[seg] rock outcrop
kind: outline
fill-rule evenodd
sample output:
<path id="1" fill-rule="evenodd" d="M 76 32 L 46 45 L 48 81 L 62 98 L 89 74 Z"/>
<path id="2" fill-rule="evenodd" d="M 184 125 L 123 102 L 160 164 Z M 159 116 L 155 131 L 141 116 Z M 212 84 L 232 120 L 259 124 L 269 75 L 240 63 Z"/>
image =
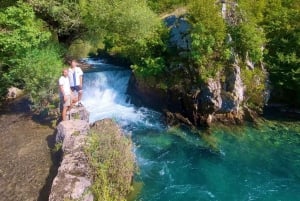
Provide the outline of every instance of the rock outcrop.
<path id="1" fill-rule="evenodd" d="M 242 123 L 244 119 L 251 120 L 253 115 L 245 117 L 244 110 L 245 109 L 242 105 L 244 98 L 244 93 L 245 89 L 241 77 L 240 66 L 234 65 L 227 69 L 225 76 L 225 80 L 222 83 L 219 75 L 215 79 L 209 78 L 206 82 L 199 85 L 191 85 L 187 88 L 174 86 L 170 87 L 166 90 L 161 90 L 151 87 L 147 87 L 147 84 L 132 78 L 129 85 L 128 92 L 134 96 L 133 102 L 137 103 L 137 99 L 141 105 L 145 105 L 164 112 L 167 118 L 167 123 L 173 125 L 179 123 L 196 126 L 207 126 L 216 121 L 231 124 L 238 124 Z M 249 114 L 248 107 L 247 109 L 247 114 Z"/>
<path id="2" fill-rule="evenodd" d="M 110 180 L 109 186 L 105 186 L 102 188 L 117 188 L 120 194 L 124 197 L 130 192 L 131 188 L 132 179 L 134 171 L 134 155 L 132 152 L 132 144 L 123 133 L 117 123 L 110 119 L 105 119 L 94 122 L 91 126 L 89 123 L 89 114 L 84 107 L 77 107 L 72 109 L 69 115 L 70 120 L 60 122 L 57 127 L 56 140 L 56 144 L 61 144 L 61 148 L 63 153 L 62 161 L 57 174 L 52 184 L 51 192 L 49 197 L 49 201 L 66 201 L 68 200 L 93 201 L 97 194 L 92 194 L 91 189 L 93 184 L 97 183 L 97 178 L 99 179 L 99 173 L 98 166 L 91 162 L 93 157 L 104 161 L 108 160 L 108 167 L 110 171 L 115 170 L 119 170 L 114 172 L 109 172 Z M 88 151 L 87 142 L 90 146 L 90 138 L 95 143 L 97 147 L 96 151 Z M 114 154 L 114 158 L 110 156 Z M 94 149 L 96 147 L 91 145 Z M 103 172 L 108 170 L 103 170 Z"/>
<path id="3" fill-rule="evenodd" d="M 56 139 L 56 143 L 61 143 L 62 145 L 63 158 L 60 166 L 58 170 L 58 173 L 53 182 L 51 190 L 51 193 L 49 197 L 49 201 L 81 200 L 86 201 L 93 201 L 93 196 L 89 190 L 89 188 L 92 184 L 92 180 L 90 176 L 90 167 L 86 156 L 84 152 L 84 148 L 86 141 L 87 135 L 90 128 L 88 120 L 88 113 L 84 107 L 72 109 L 70 114 L 71 120 L 64 121 L 60 122 L 57 128 Z"/>
<path id="4" fill-rule="evenodd" d="M 260 108 L 266 103 L 260 95 L 255 94 L 257 88 L 261 94 L 266 83 L 263 69 L 259 63 L 253 63 L 249 57 L 245 60 L 232 50 L 230 61 L 222 63 L 219 71 L 207 76 L 202 74 L 197 65 L 193 66 L 193 61 L 187 59 L 191 52 L 191 28 L 185 14 L 180 16 L 170 15 L 163 19 L 170 30 L 169 46 L 172 52 L 168 61 L 165 74 L 151 79 L 156 79 L 150 85 L 146 79 L 136 79 L 133 75 L 129 82 L 128 93 L 133 96 L 132 100 L 135 104 L 144 105 L 162 111 L 166 114 L 167 121 L 170 125 L 180 123 L 196 126 L 207 126 L 214 122 L 221 122 L 231 124 L 239 124 L 246 120 L 253 121 L 256 117 L 255 113 L 260 112 Z M 226 1 L 221 1 L 223 16 L 229 24 L 236 24 L 236 17 L 230 14 L 234 14 L 235 4 L 230 5 L 230 9 L 226 10 Z M 261 75 L 253 76 L 255 67 L 262 71 Z M 215 68 L 213 60 L 206 68 Z M 232 38 L 228 34 L 228 43 L 232 43 Z M 254 109 L 252 112 L 249 106 Z"/>
<path id="5" fill-rule="evenodd" d="M 72 200 L 76 200 L 93 201 L 93 196 L 88 190 L 92 183 L 92 179 L 90 177 L 90 168 L 86 157 L 83 148 L 85 144 L 85 140 L 89 129 L 89 123 L 83 120 L 70 120 L 61 122 L 57 127 L 57 137 L 56 135 L 57 142 L 62 142 L 63 159 L 59 168 L 58 173 L 53 182 L 49 199 L 49 201 L 64 201 L 69 199 Z"/>

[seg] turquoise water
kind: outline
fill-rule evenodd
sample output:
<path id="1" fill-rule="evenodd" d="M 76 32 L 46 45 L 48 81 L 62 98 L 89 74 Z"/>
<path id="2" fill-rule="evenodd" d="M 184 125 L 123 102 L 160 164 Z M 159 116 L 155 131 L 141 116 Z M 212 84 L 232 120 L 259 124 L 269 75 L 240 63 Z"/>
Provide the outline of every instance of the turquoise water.
<path id="1" fill-rule="evenodd" d="M 209 133 L 201 131 L 197 133 L 193 133 L 179 129 L 171 129 L 161 132 L 153 130 L 144 130 L 136 131 L 133 135 L 133 140 L 136 146 L 136 151 L 140 172 L 136 175 L 135 179 L 143 185 L 142 189 L 135 199 L 141 201 L 192 201 L 215 200 L 226 201 L 259 200 L 272 201 L 276 200 L 289 201 L 295 201 L 300 200 L 300 135 L 299 128 L 291 128 L 298 123 L 286 126 L 284 124 L 273 122 L 266 122 L 267 126 L 262 125 L 257 127 L 245 126 L 247 127 L 233 129 L 225 128 L 217 128 L 211 129 Z"/>
<path id="2" fill-rule="evenodd" d="M 258 126 L 246 125 L 242 127 L 223 127 L 213 128 L 208 131 L 193 131 L 182 128 L 168 128 L 161 122 L 161 114 L 148 108 L 138 107 L 130 103 L 130 97 L 126 93 L 130 72 L 119 67 L 101 63 L 101 61 L 92 61 L 95 71 L 84 74 L 84 93 L 83 100 L 84 104 L 90 112 L 90 122 L 106 118 L 113 118 L 133 140 L 137 163 L 139 170 L 135 177 L 136 195 L 132 200 L 139 201 L 248 201 L 252 200 L 261 201 L 300 201 L 300 122 L 291 122 L 263 121 Z"/>

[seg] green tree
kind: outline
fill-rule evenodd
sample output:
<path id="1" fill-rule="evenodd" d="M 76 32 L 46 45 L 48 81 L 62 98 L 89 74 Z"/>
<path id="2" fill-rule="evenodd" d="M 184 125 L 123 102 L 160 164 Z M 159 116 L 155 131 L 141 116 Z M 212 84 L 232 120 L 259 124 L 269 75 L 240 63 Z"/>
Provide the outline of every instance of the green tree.
<path id="1" fill-rule="evenodd" d="M 66 44 L 68 47 L 74 41 L 79 38 L 83 38 L 86 31 L 86 29 L 82 21 L 81 7 L 85 5 L 86 0 L 28 0 L 29 4 L 34 8 L 34 10 L 39 17 L 45 21 L 46 21 L 52 32 L 55 33 L 57 37 L 60 42 Z"/>
<path id="2" fill-rule="evenodd" d="M 263 26 L 268 40 L 266 45 L 267 53 L 265 56 L 265 60 L 268 65 L 268 69 L 270 73 L 270 77 L 273 88 L 273 100 L 287 103 L 300 107 L 300 95 L 299 91 L 300 85 L 300 9 L 300 5 L 299 1 L 293 0 L 286 1 L 280 0 L 268 0 L 269 8 L 265 12 L 265 18 L 263 22 Z"/>
<path id="3" fill-rule="evenodd" d="M 214 0 L 200 0 L 194 2 L 190 4 L 190 15 L 189 19 L 192 24 L 191 36 L 192 40 L 192 44 L 190 56 L 191 61 L 190 61 L 198 73 L 198 75 L 201 80 L 205 80 L 209 77 L 213 77 L 215 73 L 219 71 L 220 61 L 226 48 L 224 44 L 226 33 L 226 28 L 225 23 L 220 14 L 220 8 L 216 5 Z M 194 70 L 190 72 L 194 73 Z"/>
<path id="4" fill-rule="evenodd" d="M 101 40 L 105 42 L 107 50 L 111 50 L 119 52 L 123 52 L 122 51 L 123 46 L 126 46 L 142 39 L 148 38 L 153 35 L 155 31 L 160 24 L 160 20 L 148 7 L 145 1 L 125 0 L 117 0 L 113 1 L 105 0 L 92 0 L 83 8 L 82 12 L 84 13 L 84 21 L 90 33 L 89 37 L 97 40 Z"/>
<path id="5" fill-rule="evenodd" d="M 18 59 L 20 59 L 24 53 L 38 47 L 42 44 L 44 44 L 48 42 L 52 34 L 47 30 L 46 25 L 44 22 L 36 18 L 33 9 L 27 4 L 20 1 L 15 6 L 11 6 L 6 8 L 0 12 L 0 66 L 8 66 L 10 67 L 14 65 Z"/>
<path id="6" fill-rule="evenodd" d="M 29 95 L 29 99 L 33 102 L 32 108 L 39 111 L 47 107 L 53 97 L 54 94 L 57 94 L 57 82 L 62 69 L 63 64 L 61 59 L 62 53 L 59 46 L 55 45 L 48 45 L 41 48 L 37 48 L 27 52 L 23 54 L 25 55 L 17 62 L 16 66 L 9 71 L 8 75 L 16 80 L 21 84 L 25 91 Z"/>
<path id="7" fill-rule="evenodd" d="M 17 5 L 7 7 L 1 10 L 0 17 L 0 59 L 1 73 L 0 77 L 1 83 L 0 89 L 1 97 L 5 95 L 7 87 L 12 86 L 16 86 L 25 89 L 34 105 L 38 107 L 45 106 L 44 100 L 51 94 L 56 87 L 55 86 L 56 79 L 62 66 L 60 49 L 56 43 L 52 40 L 51 33 L 47 28 L 47 26 L 45 22 L 37 18 L 32 8 L 29 4 L 19 1 L 15 4 Z"/>
<path id="8" fill-rule="evenodd" d="M 175 9 L 176 7 L 185 6 L 192 0 L 147 0 L 149 7 L 157 13 L 161 13 L 171 11 Z"/>
<path id="9" fill-rule="evenodd" d="M 263 53 L 262 48 L 266 42 L 264 30 L 260 26 L 261 21 L 262 23 L 264 9 L 266 9 L 266 0 L 238 0 L 238 6 L 228 12 L 233 12 L 236 19 L 234 19 L 236 23 L 231 23 L 228 29 L 230 34 L 232 38 L 232 46 L 235 52 L 244 60 L 249 59 L 252 61 L 257 62 L 262 61 L 263 57 Z"/>

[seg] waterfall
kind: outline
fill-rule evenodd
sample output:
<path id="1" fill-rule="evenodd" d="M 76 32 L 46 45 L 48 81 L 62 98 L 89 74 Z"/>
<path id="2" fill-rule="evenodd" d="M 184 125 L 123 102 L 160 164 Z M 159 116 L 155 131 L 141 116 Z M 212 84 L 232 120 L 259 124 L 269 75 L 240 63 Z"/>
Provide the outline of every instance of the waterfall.
<path id="1" fill-rule="evenodd" d="M 90 122 L 92 122 L 106 118 L 111 118 L 117 121 L 120 126 L 125 127 L 129 126 L 132 127 L 139 126 L 154 127 L 159 128 L 163 126 L 157 120 L 161 114 L 155 111 L 142 107 L 138 108 L 130 103 L 130 97 L 126 93 L 130 76 L 131 74 L 130 70 L 108 64 L 103 63 L 102 60 L 88 60 L 85 61 L 92 65 L 94 68 L 84 74 L 84 84 L 83 103 L 90 113 Z"/>

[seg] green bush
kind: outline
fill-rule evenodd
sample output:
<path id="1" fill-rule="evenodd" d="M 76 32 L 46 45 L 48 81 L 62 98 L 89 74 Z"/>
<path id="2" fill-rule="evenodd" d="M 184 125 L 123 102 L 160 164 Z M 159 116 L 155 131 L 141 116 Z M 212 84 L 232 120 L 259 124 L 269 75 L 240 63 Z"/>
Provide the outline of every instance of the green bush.
<path id="1" fill-rule="evenodd" d="M 226 47 L 224 43 L 226 35 L 226 28 L 225 23 L 220 14 L 220 9 L 216 5 L 214 0 L 200 0 L 192 2 L 189 6 L 189 20 L 192 25 L 191 36 L 192 42 L 191 47 L 191 51 L 189 55 L 189 65 L 192 65 L 195 70 L 198 74 L 196 80 L 205 80 L 210 77 L 214 77 L 219 70 L 223 58 L 226 52 Z"/>
<path id="2" fill-rule="evenodd" d="M 96 201 L 125 201 L 127 196 L 132 189 L 131 185 L 133 173 L 135 168 L 134 163 L 134 157 L 132 151 L 132 142 L 126 137 L 121 135 L 117 132 L 104 133 L 100 133 L 96 131 L 91 131 L 90 135 L 87 142 L 86 153 L 93 170 L 93 180 L 92 191 Z"/>
<path id="3" fill-rule="evenodd" d="M 155 11 L 157 13 L 161 13 L 171 11 L 177 7 L 181 6 L 185 6 L 192 0 L 147 0 L 147 2 L 151 9 Z"/>
<path id="4" fill-rule="evenodd" d="M 259 68 L 254 68 L 254 70 L 246 69 L 248 68 L 243 68 L 241 71 L 241 75 L 243 84 L 246 86 L 245 89 L 245 102 L 248 107 L 252 109 L 260 112 L 264 105 L 266 97 L 266 85 L 267 75 L 265 71 Z"/>
<path id="5" fill-rule="evenodd" d="M 34 12 L 32 7 L 25 3 L 19 1 L 15 6 L 11 6 L 6 8 L 0 12 L 0 25 L 1 29 L 0 34 L 0 64 L 5 65 L 11 67 L 25 54 L 33 49 L 37 48 L 41 45 L 46 43 L 50 40 L 51 34 L 46 28 L 46 24 L 41 20 L 37 19 Z"/>
<path id="6" fill-rule="evenodd" d="M 299 90 L 300 86 L 300 3 L 296 0 L 285 1 L 271 1 L 269 8 L 265 13 L 265 18 L 263 24 L 262 22 L 267 38 L 265 60 L 267 64 L 268 70 L 270 73 L 271 84 L 273 85 L 273 90 L 272 101 L 278 101 L 283 103 L 287 103 L 295 107 L 300 107 L 300 94 Z"/>
<path id="7" fill-rule="evenodd" d="M 41 110 L 48 106 L 50 100 L 54 94 L 57 94 L 58 79 L 59 79 L 61 72 L 63 66 L 59 47 L 53 45 L 49 45 L 41 49 L 34 49 L 30 52 L 26 52 L 22 59 L 18 60 L 14 68 L 11 69 L 7 74 L 15 83 L 17 82 L 21 84 L 25 91 L 28 95 L 33 104 L 33 109 Z"/>

